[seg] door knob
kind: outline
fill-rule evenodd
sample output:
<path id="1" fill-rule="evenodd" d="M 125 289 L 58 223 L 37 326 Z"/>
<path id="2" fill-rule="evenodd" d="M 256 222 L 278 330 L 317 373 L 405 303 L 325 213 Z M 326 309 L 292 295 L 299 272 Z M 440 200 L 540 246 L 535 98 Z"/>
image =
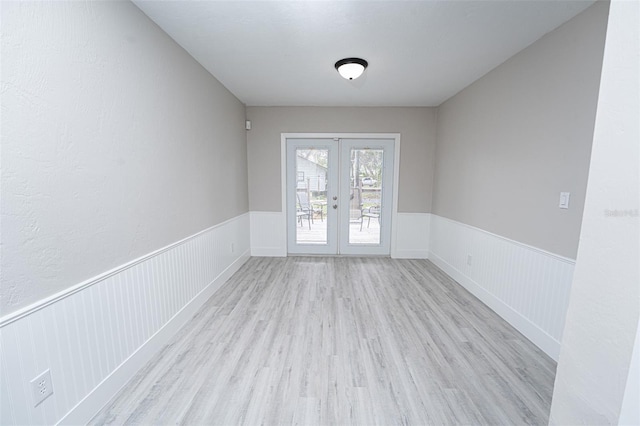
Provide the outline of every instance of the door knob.
<path id="1" fill-rule="evenodd" d="M 335 203 L 332 207 L 334 208 L 332 209 L 337 209 L 338 205 L 336 204 Z"/>
<path id="2" fill-rule="evenodd" d="M 337 200 L 337 196 L 333 196 L 332 198 L 334 201 Z"/>

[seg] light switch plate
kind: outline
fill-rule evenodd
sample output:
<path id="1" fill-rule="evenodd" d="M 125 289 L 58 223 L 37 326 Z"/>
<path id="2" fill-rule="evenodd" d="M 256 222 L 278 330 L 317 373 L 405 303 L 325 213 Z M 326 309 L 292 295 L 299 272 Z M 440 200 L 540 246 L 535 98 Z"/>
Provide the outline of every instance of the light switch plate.
<path id="1" fill-rule="evenodd" d="M 570 192 L 561 192 L 560 195 L 559 208 L 564 209 L 569 209 Z"/>

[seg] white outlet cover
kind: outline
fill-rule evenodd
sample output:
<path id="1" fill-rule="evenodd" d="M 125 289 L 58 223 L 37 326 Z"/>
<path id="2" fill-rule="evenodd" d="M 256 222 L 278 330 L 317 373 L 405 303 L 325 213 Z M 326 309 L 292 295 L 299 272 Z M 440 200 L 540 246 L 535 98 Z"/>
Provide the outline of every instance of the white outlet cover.
<path id="1" fill-rule="evenodd" d="M 53 394 L 53 386 L 51 378 L 50 370 L 47 370 L 39 375 L 31 381 L 32 390 L 34 407 L 39 405 L 43 401 L 51 395 Z"/>

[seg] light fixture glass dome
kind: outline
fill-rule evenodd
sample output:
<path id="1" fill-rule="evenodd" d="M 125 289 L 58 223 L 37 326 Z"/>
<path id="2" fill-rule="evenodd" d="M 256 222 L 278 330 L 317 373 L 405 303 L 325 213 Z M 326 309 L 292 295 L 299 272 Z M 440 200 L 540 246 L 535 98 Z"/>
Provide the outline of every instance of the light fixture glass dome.
<path id="1" fill-rule="evenodd" d="M 362 75 L 368 64 L 366 60 L 358 58 L 346 58 L 336 62 L 335 67 L 342 77 L 346 79 L 351 80 L 355 79 Z"/>

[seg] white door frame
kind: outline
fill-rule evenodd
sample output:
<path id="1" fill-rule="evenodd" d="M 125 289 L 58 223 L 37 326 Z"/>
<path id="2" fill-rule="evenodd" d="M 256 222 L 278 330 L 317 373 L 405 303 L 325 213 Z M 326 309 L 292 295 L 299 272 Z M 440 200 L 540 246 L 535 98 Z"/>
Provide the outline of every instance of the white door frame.
<path id="1" fill-rule="evenodd" d="M 393 189 L 391 219 L 391 244 L 390 253 L 391 257 L 395 257 L 397 249 L 397 231 L 398 199 L 399 168 L 401 135 L 398 133 L 281 133 L 281 195 L 282 229 L 287 230 L 287 160 L 287 139 L 324 139 L 328 138 L 339 139 L 394 139 L 394 158 Z"/>

